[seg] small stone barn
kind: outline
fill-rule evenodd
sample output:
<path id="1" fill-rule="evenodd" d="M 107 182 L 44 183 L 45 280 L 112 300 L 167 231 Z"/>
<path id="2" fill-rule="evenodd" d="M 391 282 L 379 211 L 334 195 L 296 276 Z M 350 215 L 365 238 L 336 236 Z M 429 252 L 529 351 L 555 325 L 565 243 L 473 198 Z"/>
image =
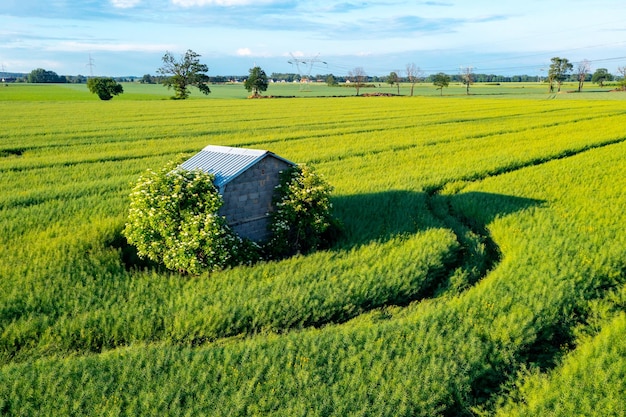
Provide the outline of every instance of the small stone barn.
<path id="1" fill-rule="evenodd" d="M 214 182 L 225 202 L 218 213 L 225 217 L 228 223 L 239 236 L 251 239 L 256 242 L 262 242 L 269 237 L 268 229 L 269 213 L 273 211 L 272 200 L 275 188 L 279 183 L 279 176 L 280 172 L 295 164 L 268 151 L 208 145 L 200 152 L 181 164 L 182 168 L 189 170 L 200 169 L 215 176 Z"/>

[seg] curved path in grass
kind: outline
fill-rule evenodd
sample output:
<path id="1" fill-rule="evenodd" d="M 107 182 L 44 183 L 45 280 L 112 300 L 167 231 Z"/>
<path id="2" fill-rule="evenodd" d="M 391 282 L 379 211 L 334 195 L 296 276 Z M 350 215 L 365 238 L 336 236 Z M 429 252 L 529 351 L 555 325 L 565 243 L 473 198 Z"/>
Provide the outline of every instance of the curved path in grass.
<path id="1" fill-rule="evenodd" d="M 427 206 L 431 213 L 455 234 L 460 247 L 456 254 L 456 260 L 452 262 L 448 280 L 439 288 L 438 293 L 449 290 L 458 292 L 468 288 L 485 277 L 487 273 L 499 263 L 501 258 L 501 252 L 498 246 L 491 236 L 485 224 L 481 224 L 454 209 L 452 202 L 460 194 L 443 192 L 452 182 L 478 182 L 488 178 L 506 174 L 529 167 L 567 158 L 592 150 L 620 143 L 626 142 L 626 137 L 624 137 L 575 149 L 565 150 L 558 154 L 530 160 L 510 166 L 506 166 L 482 175 L 463 178 L 428 189 L 426 193 L 427 197 Z"/>

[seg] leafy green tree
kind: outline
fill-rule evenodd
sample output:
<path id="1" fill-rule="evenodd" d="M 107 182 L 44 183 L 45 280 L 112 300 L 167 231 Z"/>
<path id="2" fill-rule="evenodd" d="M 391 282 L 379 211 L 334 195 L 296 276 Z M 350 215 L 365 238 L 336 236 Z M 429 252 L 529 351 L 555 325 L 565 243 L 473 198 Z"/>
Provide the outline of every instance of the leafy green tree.
<path id="1" fill-rule="evenodd" d="M 155 80 L 153 76 L 149 74 L 144 74 L 140 82 L 143 84 L 155 84 Z"/>
<path id="2" fill-rule="evenodd" d="M 613 78 L 612 74 L 610 74 L 606 68 L 598 68 L 594 73 L 592 76 L 592 82 L 598 84 L 600 88 L 604 86 L 604 82 L 613 80 Z"/>
<path id="3" fill-rule="evenodd" d="M 400 81 L 399 77 L 397 73 L 392 71 L 387 77 L 386 82 L 392 86 L 395 84 L 396 86 L 397 84 L 397 91 L 398 95 L 400 94 L 399 89 L 400 85 Z"/>
<path id="4" fill-rule="evenodd" d="M 113 78 L 101 77 L 96 77 L 87 79 L 87 86 L 90 92 L 98 95 L 101 100 L 110 100 L 114 96 L 123 93 L 123 86 L 117 83 Z"/>
<path id="5" fill-rule="evenodd" d="M 332 187 L 310 167 L 306 165 L 297 165 L 282 172 L 279 186 L 277 188 L 274 202 L 275 210 L 271 214 L 271 221 L 270 228 L 272 236 L 266 246 L 270 257 L 281 257 L 288 256 L 298 253 L 307 253 L 317 249 L 329 246 L 337 238 L 340 228 L 339 222 L 331 215 L 332 205 L 330 198 Z"/>
<path id="6" fill-rule="evenodd" d="M 169 269 L 191 274 L 198 274 L 204 270 L 216 270 L 243 263 L 252 263 L 258 258 L 256 245 L 237 236 L 227 224 L 225 218 L 216 214 L 224 202 L 213 182 L 213 176 L 200 170 L 189 171 L 176 166 L 172 163 L 157 171 L 150 171 L 139 179 L 130 196 L 130 206 L 128 218 L 124 233 L 129 243 L 136 247 L 139 256 L 162 264 Z"/>
<path id="7" fill-rule="evenodd" d="M 326 78 L 326 84 L 329 86 L 336 86 L 337 84 L 337 82 L 334 76 L 335 75 L 329 74 Z"/>
<path id="8" fill-rule="evenodd" d="M 252 92 L 254 97 L 259 97 L 260 93 L 266 91 L 268 87 L 268 78 L 265 72 L 259 67 L 255 66 L 254 68 L 249 69 L 249 75 L 247 79 L 244 84 L 245 89 L 249 92 Z"/>
<path id="9" fill-rule="evenodd" d="M 53 71 L 49 71 L 42 68 L 38 68 L 33 70 L 28 74 L 27 78 L 27 82 L 32 83 L 65 83 L 66 81 L 65 77 L 59 77 L 57 73 Z"/>
<path id="10" fill-rule="evenodd" d="M 200 55 L 191 50 L 187 50 L 180 60 L 176 59 L 173 54 L 168 51 L 162 58 L 163 66 L 156 71 L 165 77 L 161 83 L 169 88 L 174 88 L 175 94 L 173 99 L 185 99 L 189 97 L 190 93 L 188 86 L 195 86 L 204 94 L 208 95 L 211 91 L 208 85 L 209 77 L 205 74 L 208 70 L 208 66 L 199 62 Z"/>
<path id="11" fill-rule="evenodd" d="M 451 77 L 444 73 L 439 73 L 433 76 L 433 83 L 437 88 L 437 89 L 441 90 L 441 96 L 443 93 L 443 88 L 448 87 L 450 82 L 450 78 Z"/>
<path id="12" fill-rule="evenodd" d="M 567 78 L 568 72 L 573 69 L 573 64 L 570 63 L 568 59 L 564 58 L 556 57 L 551 58 L 551 64 L 549 68 L 548 75 L 548 81 L 550 85 L 550 91 L 553 92 L 553 85 L 556 81 L 557 87 L 557 92 L 560 92 L 562 83 Z"/>

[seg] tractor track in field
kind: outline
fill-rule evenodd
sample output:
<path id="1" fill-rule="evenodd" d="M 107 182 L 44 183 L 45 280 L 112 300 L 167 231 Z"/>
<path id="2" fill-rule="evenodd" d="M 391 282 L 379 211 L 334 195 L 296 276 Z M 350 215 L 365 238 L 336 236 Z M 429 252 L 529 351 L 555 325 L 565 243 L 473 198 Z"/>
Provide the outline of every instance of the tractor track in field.
<path id="1" fill-rule="evenodd" d="M 453 196 L 441 195 L 442 188 L 437 187 L 427 193 L 427 206 L 430 212 L 455 234 L 458 243 L 460 247 L 456 254 L 456 259 L 450 263 L 450 270 L 447 279 L 443 281 L 437 293 L 450 290 L 454 292 L 460 292 L 470 287 L 482 279 L 501 260 L 501 253 L 499 247 L 491 237 L 486 227 L 478 225 L 454 210 L 452 203 Z"/>
<path id="2" fill-rule="evenodd" d="M 531 159 L 524 162 L 508 166 L 504 166 L 488 172 L 470 175 L 426 189 L 426 202 L 428 209 L 434 217 L 438 219 L 454 233 L 461 249 L 456 253 L 456 260 L 451 263 L 448 278 L 441 286 L 438 292 L 449 290 L 459 292 L 472 286 L 483 278 L 500 262 L 502 254 L 498 245 L 492 238 L 486 224 L 481 224 L 475 219 L 470 218 L 459 212 L 453 207 L 453 200 L 458 193 L 446 195 L 442 192 L 449 184 L 457 182 L 476 182 L 528 168 L 568 158 L 597 149 L 626 142 L 626 136 L 576 149 L 565 150 L 555 155 Z"/>
<path id="3" fill-rule="evenodd" d="M 455 254 L 456 258 L 451 262 L 446 279 L 445 274 L 434 296 L 456 295 L 471 288 L 488 275 L 502 260 L 502 252 L 488 230 L 490 213 L 512 213 L 511 209 L 498 212 L 498 208 L 488 207 L 487 214 L 481 222 L 464 214 L 457 203 L 456 199 L 468 199 L 476 204 L 517 200 L 514 210 L 545 203 L 544 201 L 470 191 L 462 192 L 463 189 L 449 193 L 445 191 L 456 181 L 450 181 L 426 190 L 426 202 L 428 210 L 448 228 L 454 233 L 460 248 Z M 575 320 L 575 324 L 563 325 L 563 320 L 555 320 L 542 326 L 537 330 L 536 337 L 531 343 L 515 352 L 514 356 L 519 363 L 530 364 L 545 372 L 555 368 L 565 352 L 571 352 L 575 347 L 575 333 L 573 329 L 582 324 L 586 324 L 584 314 L 573 318 L 568 316 L 568 320 Z M 593 150 L 626 143 L 626 137 L 574 150 L 567 150 L 551 157 L 531 160 L 524 163 L 465 179 L 464 182 L 477 182 L 493 177 L 576 156 Z M 511 378 L 506 372 L 496 371 L 480 376 L 473 381 L 471 395 L 476 404 L 489 404 L 487 398 L 493 398 L 509 390 Z M 459 410 L 463 408 L 462 403 L 456 403 L 448 410 Z M 497 369 L 498 365 L 496 360 L 493 369 Z"/>

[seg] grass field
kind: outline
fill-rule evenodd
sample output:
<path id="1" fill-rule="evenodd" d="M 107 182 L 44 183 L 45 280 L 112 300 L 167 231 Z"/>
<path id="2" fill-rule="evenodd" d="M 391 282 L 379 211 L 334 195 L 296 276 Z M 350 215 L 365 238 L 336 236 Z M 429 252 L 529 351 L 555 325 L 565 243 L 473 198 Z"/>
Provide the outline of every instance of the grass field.
<path id="1" fill-rule="evenodd" d="M 369 416 L 572 415 L 623 416 L 626 412 L 626 213 L 626 178 L 623 173 L 626 156 L 626 94 L 605 91 L 548 95 L 543 85 L 474 86 L 468 98 L 461 86 L 451 86 L 441 98 L 432 86 L 419 85 L 415 97 L 321 97 L 247 100 L 243 86 L 216 86 L 210 96 L 174 102 L 162 86 L 126 85 L 124 94 L 104 103 L 81 86 L 8 85 L 0 90 L 0 415 L 202 415 Z M 137 262 L 122 237 L 132 185 L 147 168 L 158 169 L 168 161 L 191 156 L 208 144 L 268 149 L 292 161 L 313 164 L 335 188 L 333 204 L 346 233 L 332 250 L 194 277 L 183 276 Z M 304 96 L 296 86 L 271 86 L 267 94 Z M 315 96 L 350 89 L 313 86 Z"/>
<path id="2" fill-rule="evenodd" d="M 67 101 L 84 100 L 99 101 L 97 95 L 89 93 L 86 84 L 35 85 L 31 84 L 0 84 L 0 101 Z M 306 98 L 355 96 L 356 92 L 355 88 L 344 85 L 329 87 L 324 82 L 304 85 L 291 83 L 271 83 L 264 95 L 284 98 L 299 97 Z M 470 87 L 470 96 L 515 97 L 521 96 L 540 99 L 554 99 L 557 94 L 548 94 L 546 83 L 507 83 L 499 84 L 477 83 Z M 170 98 L 174 92 L 159 84 L 122 83 L 125 92 L 113 99 L 116 101 L 161 100 Z M 567 92 L 575 92 L 578 86 L 573 83 L 564 83 L 562 93 L 557 96 L 561 99 L 581 98 L 597 100 L 614 99 L 623 100 L 625 95 L 612 93 L 613 86 L 605 86 L 601 88 L 589 82 L 580 94 Z M 243 99 L 249 96 L 242 83 L 235 84 L 221 84 L 211 85 L 211 94 L 203 95 L 194 87 L 190 88 L 192 99 Z M 441 92 L 429 83 L 416 83 L 414 90 L 414 96 L 456 96 L 467 96 L 465 86 L 459 83 L 452 83 Z M 372 83 L 369 87 L 360 89 L 360 94 L 384 93 L 398 95 L 398 88 L 385 83 Z M 401 84 L 400 96 L 410 96 L 410 84 Z"/>

